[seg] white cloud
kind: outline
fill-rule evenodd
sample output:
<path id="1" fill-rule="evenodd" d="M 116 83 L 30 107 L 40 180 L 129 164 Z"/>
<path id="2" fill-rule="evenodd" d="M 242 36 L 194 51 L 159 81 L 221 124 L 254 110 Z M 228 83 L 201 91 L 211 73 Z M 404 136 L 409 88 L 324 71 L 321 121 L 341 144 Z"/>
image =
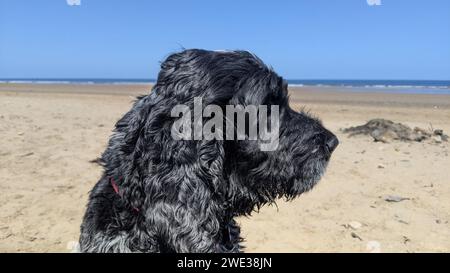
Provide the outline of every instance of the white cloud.
<path id="1" fill-rule="evenodd" d="M 81 0 L 66 0 L 67 4 L 71 6 L 77 6 L 81 5 Z"/>
<path id="2" fill-rule="evenodd" d="M 367 4 L 371 6 L 377 5 L 376 6 L 382 5 L 381 4 L 381 0 L 367 0 Z"/>

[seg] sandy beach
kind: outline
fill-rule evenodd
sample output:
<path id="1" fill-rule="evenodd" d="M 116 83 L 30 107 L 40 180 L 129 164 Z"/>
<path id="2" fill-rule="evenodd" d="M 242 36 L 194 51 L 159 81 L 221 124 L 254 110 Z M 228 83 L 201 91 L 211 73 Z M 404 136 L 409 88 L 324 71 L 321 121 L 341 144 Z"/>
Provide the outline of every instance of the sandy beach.
<path id="1" fill-rule="evenodd" d="M 239 218 L 247 252 L 366 252 L 370 251 L 393 252 L 450 252 L 450 146 L 448 142 L 437 143 L 401 142 L 379 143 L 366 136 L 349 137 L 341 132 L 342 128 L 363 124 L 373 118 L 385 118 L 414 127 L 443 129 L 445 133 L 450 134 L 450 95 L 421 95 L 343 92 L 332 88 L 290 87 L 291 104 L 294 109 L 304 108 L 322 119 L 324 125 L 339 137 L 341 143 L 333 155 L 326 174 L 317 187 L 292 202 L 278 201 L 277 206 L 265 207 L 248 218 Z M 101 175 L 101 167 L 88 161 L 98 157 L 104 149 L 114 124 L 130 107 L 135 95 L 148 93 L 151 87 L 147 85 L 114 85 L 0 84 L 0 252 L 70 252 L 70 242 L 78 240 L 79 228 L 87 200 L 88 193 Z M 385 202 L 387 194 L 407 198 L 400 202 Z"/>

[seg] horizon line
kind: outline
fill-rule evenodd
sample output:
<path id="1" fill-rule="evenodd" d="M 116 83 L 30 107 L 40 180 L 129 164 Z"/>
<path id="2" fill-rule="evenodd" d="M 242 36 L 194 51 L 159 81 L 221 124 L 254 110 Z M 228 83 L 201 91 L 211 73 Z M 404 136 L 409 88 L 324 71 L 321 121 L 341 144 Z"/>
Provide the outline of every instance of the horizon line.
<path id="1" fill-rule="evenodd" d="M 146 81 L 156 81 L 158 78 L 124 78 L 102 77 L 54 77 L 56 78 L 48 77 L 0 77 L 0 81 L 15 80 L 130 80 L 135 81 L 139 80 Z M 288 81 L 294 81 L 292 80 L 299 81 L 450 81 L 450 79 L 412 79 L 390 78 L 371 78 L 373 79 L 365 78 L 282 78 Z"/>

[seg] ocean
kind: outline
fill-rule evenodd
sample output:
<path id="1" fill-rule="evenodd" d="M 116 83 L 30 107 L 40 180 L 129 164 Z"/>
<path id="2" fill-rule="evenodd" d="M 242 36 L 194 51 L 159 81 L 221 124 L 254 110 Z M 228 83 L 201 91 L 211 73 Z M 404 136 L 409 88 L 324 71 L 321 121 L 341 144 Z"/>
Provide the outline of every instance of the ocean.
<path id="1" fill-rule="evenodd" d="M 450 94 L 450 80 L 341 80 L 329 79 L 323 80 L 301 79 L 289 79 L 288 82 L 290 86 L 309 87 L 320 87 L 321 90 L 330 88 L 334 91 L 367 92 L 394 93 L 417 94 Z M 134 84 L 150 84 L 156 81 L 153 79 L 0 79 L 0 83 L 16 83 L 49 84 Z"/>

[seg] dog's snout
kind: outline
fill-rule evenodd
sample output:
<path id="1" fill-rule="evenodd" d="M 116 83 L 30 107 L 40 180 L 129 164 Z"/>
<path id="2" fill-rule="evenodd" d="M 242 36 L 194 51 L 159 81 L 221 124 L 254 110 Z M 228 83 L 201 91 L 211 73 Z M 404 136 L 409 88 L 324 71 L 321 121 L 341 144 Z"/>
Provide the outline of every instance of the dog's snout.
<path id="1" fill-rule="evenodd" d="M 329 134 L 326 139 L 326 143 L 325 143 L 327 147 L 329 152 L 332 153 L 338 145 L 339 143 L 339 141 L 335 135 L 331 134 Z"/>

